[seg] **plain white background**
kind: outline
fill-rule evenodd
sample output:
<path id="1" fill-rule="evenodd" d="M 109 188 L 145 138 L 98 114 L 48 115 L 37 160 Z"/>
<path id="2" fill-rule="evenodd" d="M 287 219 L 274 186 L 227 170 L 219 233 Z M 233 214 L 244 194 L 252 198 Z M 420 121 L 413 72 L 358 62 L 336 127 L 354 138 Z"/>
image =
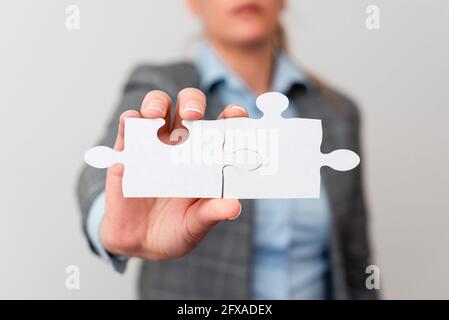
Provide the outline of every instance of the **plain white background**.
<path id="1" fill-rule="evenodd" d="M 169 62 L 191 53 L 200 34 L 199 24 L 189 16 L 182 1 L 130 0 L 60 1 L 2 0 L 0 4 L 0 144 L 1 148 L 0 219 L 0 298 L 135 298 L 137 262 L 133 262 L 125 275 L 118 275 L 91 254 L 82 235 L 75 193 L 75 184 L 85 150 L 94 144 L 100 135 L 132 67 L 141 62 Z M 333 85 L 349 94 L 359 103 L 364 119 L 363 135 L 367 193 L 371 212 L 371 228 L 376 262 L 380 268 L 384 298 L 449 298 L 449 197 L 447 193 L 449 149 L 449 97 L 448 72 L 449 1 L 441 0 L 371 0 L 326 1 L 322 0 L 290 0 L 285 22 L 290 36 L 292 57 Z M 65 7 L 70 4 L 80 5 L 81 13 L 81 30 L 71 32 L 65 28 Z M 365 28 L 366 6 L 376 4 L 381 8 L 381 30 L 370 31 Z M 66 265 L 79 265 L 81 273 L 81 289 L 76 291 L 66 290 Z"/>

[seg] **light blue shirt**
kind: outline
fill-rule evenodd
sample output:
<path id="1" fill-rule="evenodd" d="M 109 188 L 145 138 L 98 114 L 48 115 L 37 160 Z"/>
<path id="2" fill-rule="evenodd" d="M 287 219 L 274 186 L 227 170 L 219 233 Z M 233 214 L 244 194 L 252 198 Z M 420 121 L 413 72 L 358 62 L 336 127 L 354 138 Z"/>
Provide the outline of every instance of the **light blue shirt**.
<path id="1" fill-rule="evenodd" d="M 329 268 L 329 259 L 326 254 L 329 244 L 330 209 L 327 194 L 322 182 L 321 195 L 320 199 L 270 200 L 255 200 L 253 248 L 252 293 L 253 299 L 326 299 L 327 280 L 326 275 Z M 263 115 L 255 106 L 256 96 L 245 86 L 244 82 L 223 63 L 210 46 L 203 44 L 200 49 L 196 65 L 201 78 L 201 89 L 207 93 L 215 86 L 224 105 L 234 103 L 245 107 L 252 118 L 258 118 Z M 88 236 L 96 249 L 106 262 L 112 263 L 116 270 L 123 272 L 127 261 L 125 257 L 111 257 L 104 249 L 99 238 L 99 228 L 104 215 L 104 192 L 94 202 L 89 213 L 87 224 Z M 295 84 L 307 85 L 307 80 L 303 73 L 283 54 L 277 54 L 272 90 L 286 93 Z M 300 117 L 291 106 L 283 115 L 287 117 Z"/>
<path id="2" fill-rule="evenodd" d="M 320 199 L 268 200 L 255 200 L 253 251 L 252 295 L 253 299 L 321 299 L 326 298 L 326 274 L 329 269 L 329 260 L 326 254 L 329 246 L 330 209 L 327 194 L 322 182 L 321 195 Z M 206 92 L 217 89 L 224 106 L 234 103 L 246 107 L 251 118 L 258 118 L 262 116 L 262 112 L 255 106 L 256 96 L 247 87 L 241 78 L 230 70 L 220 59 L 210 46 L 203 44 L 200 49 L 196 64 L 201 77 L 201 89 Z M 291 62 L 286 55 L 280 53 L 276 56 L 275 67 L 271 90 L 286 94 L 294 84 L 301 84 L 307 86 L 307 79 L 300 69 Z M 290 100 L 290 107 L 284 112 L 283 117 L 300 117 Z"/>

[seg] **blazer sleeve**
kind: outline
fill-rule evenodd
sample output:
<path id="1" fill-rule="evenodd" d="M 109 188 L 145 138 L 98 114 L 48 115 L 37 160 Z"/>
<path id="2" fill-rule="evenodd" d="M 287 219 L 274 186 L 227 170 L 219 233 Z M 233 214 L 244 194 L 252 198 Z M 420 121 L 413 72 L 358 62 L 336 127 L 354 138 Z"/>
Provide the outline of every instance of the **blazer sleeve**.
<path id="1" fill-rule="evenodd" d="M 351 299 L 378 299 L 380 294 L 378 289 L 368 289 L 366 285 L 366 280 L 370 274 L 366 274 L 366 268 L 372 264 L 372 258 L 369 231 L 369 220 L 364 192 L 363 169 L 363 160 L 360 164 L 353 172 L 351 194 L 351 203 L 349 213 L 345 222 L 343 238 L 344 243 L 343 247 L 343 251 L 349 297 Z M 361 145 L 361 124 L 360 115 L 356 106 L 351 102 L 352 106 L 349 118 L 350 120 L 351 135 L 353 138 L 354 151 L 363 157 Z"/>

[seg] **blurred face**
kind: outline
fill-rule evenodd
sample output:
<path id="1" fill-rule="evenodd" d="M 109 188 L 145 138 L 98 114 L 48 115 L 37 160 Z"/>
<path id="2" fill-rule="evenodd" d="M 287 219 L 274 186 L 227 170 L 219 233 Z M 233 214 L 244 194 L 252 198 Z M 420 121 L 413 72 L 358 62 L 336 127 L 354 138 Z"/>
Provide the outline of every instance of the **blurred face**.
<path id="1" fill-rule="evenodd" d="M 279 17 L 284 7 L 284 0 L 188 0 L 187 2 L 193 14 L 199 17 L 203 22 L 206 34 L 210 39 L 233 45 L 256 45 L 271 40 L 276 28 Z"/>

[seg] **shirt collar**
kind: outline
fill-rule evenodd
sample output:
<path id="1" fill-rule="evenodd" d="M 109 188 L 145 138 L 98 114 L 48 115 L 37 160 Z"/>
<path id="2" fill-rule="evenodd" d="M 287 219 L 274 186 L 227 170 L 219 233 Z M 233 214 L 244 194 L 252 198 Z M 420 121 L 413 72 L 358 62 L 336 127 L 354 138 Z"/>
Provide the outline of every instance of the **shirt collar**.
<path id="1" fill-rule="evenodd" d="M 198 54 L 195 63 L 200 75 L 200 88 L 205 91 L 210 91 L 213 86 L 221 82 L 225 82 L 229 87 L 237 89 L 246 88 L 244 82 L 225 65 L 218 56 L 210 45 L 205 42 L 200 45 Z M 307 87 L 307 78 L 303 72 L 283 53 L 278 53 L 276 56 L 275 69 L 273 77 L 272 90 L 285 93 L 295 84 L 300 84 Z"/>
<path id="2" fill-rule="evenodd" d="M 293 63 L 286 54 L 281 52 L 277 54 L 276 59 L 275 69 L 273 77 L 272 87 L 272 91 L 281 92 L 285 94 L 291 89 L 293 85 L 298 84 L 304 85 L 307 89 L 307 78 L 300 68 Z"/>

